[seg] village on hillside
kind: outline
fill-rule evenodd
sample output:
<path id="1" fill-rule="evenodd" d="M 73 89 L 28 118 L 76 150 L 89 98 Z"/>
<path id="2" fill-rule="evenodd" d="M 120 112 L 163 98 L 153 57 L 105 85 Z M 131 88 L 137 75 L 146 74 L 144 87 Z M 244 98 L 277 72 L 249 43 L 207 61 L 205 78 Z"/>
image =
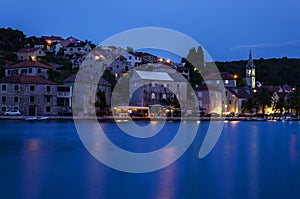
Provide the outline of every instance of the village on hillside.
<path id="1" fill-rule="evenodd" d="M 105 70 L 96 87 L 96 93 L 88 93 L 82 97 L 89 99 L 90 104 L 81 109 L 72 109 L 74 85 L 78 71 L 88 56 L 92 56 L 94 61 L 100 60 L 102 55 L 92 53 L 95 46 L 87 40 L 83 41 L 74 37 L 63 38 L 59 36 L 43 36 L 33 40 L 29 43 L 22 46 L 4 57 L 5 48 L 1 53 L 4 63 L 0 66 L 3 70 L 0 85 L 1 96 L 0 103 L 0 115 L 41 116 L 70 116 L 74 115 L 85 116 L 91 115 L 104 116 L 112 115 L 123 117 L 177 117 L 189 115 L 195 117 L 216 117 L 220 116 L 233 117 L 260 117 L 299 118 L 300 100 L 299 88 L 295 85 L 284 84 L 277 86 L 263 84 L 261 79 L 256 78 L 256 69 L 251 52 L 247 55 L 248 61 L 244 68 L 244 76 L 216 71 L 205 73 L 196 68 L 195 63 L 184 57 L 180 63 L 146 52 L 135 51 L 129 48 L 112 62 Z M 120 102 L 111 103 L 113 90 L 118 84 L 117 82 L 126 80 L 129 86 L 128 95 L 130 99 L 128 103 Z M 190 101 L 193 97 L 197 99 L 197 110 L 192 109 Z M 202 52 L 200 46 L 197 51 L 193 49 L 190 51 L 196 51 L 196 55 L 201 56 Z M 244 81 L 244 85 L 237 85 L 238 80 Z M 193 93 L 187 88 L 191 85 Z"/>

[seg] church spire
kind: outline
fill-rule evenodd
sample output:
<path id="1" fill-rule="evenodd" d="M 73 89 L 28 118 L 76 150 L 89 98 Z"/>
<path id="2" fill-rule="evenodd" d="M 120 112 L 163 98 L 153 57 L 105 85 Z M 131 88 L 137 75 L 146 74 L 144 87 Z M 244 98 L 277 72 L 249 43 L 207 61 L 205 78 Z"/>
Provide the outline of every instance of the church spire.
<path id="1" fill-rule="evenodd" d="M 252 51 L 250 50 L 248 62 L 246 68 L 246 69 L 255 68 L 255 67 L 252 56 Z"/>

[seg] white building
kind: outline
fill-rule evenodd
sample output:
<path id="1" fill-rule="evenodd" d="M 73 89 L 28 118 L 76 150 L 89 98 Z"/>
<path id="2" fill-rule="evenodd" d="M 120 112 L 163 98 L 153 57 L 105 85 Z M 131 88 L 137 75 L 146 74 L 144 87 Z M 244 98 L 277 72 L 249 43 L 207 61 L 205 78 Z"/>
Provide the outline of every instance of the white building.
<path id="1" fill-rule="evenodd" d="M 28 76 L 39 76 L 43 77 L 47 79 L 49 78 L 49 70 L 51 70 L 54 68 L 51 66 L 49 66 L 36 61 L 27 61 L 25 62 L 21 62 L 11 66 L 9 66 L 6 68 L 5 69 L 5 77 L 17 75 Z"/>
<path id="2" fill-rule="evenodd" d="M 47 55 L 43 52 L 42 48 L 24 48 L 17 51 L 17 59 L 21 61 L 36 61 L 41 57 L 42 57 Z"/>

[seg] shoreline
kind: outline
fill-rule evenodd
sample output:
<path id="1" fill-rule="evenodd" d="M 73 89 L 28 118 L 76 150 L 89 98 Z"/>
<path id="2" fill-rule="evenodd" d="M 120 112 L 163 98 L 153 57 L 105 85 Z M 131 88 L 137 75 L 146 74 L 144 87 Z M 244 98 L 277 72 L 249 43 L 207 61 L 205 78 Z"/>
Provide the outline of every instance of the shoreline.
<path id="1" fill-rule="evenodd" d="M 133 118 L 127 117 L 121 117 L 106 116 L 102 117 L 97 117 L 98 122 L 127 122 L 131 119 L 134 121 L 174 121 L 174 122 L 183 120 L 184 121 L 238 121 L 249 121 L 247 122 L 256 121 L 300 121 L 300 118 L 282 119 L 275 120 L 271 120 L 263 118 L 238 117 L 184 117 L 186 118 L 175 117 L 169 118 L 171 117 L 153 118 L 147 118 L 137 117 Z M 36 119 L 30 120 L 27 121 L 61 121 L 68 120 L 66 121 L 83 120 L 81 121 L 88 120 L 93 120 L 96 118 L 93 116 L 41 116 L 36 116 L 36 117 Z M 21 120 L 26 121 L 27 118 L 31 118 L 35 116 L 0 116 L 0 120 Z M 47 117 L 43 119 L 38 119 L 43 117 Z"/>

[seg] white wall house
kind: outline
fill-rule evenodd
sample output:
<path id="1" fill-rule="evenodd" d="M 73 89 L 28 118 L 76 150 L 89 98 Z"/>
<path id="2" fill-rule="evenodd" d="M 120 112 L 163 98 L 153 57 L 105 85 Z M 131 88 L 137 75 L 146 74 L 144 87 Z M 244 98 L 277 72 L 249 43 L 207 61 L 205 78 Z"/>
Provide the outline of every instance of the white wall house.
<path id="1" fill-rule="evenodd" d="M 43 77 L 47 79 L 49 78 L 49 70 L 51 70 L 54 68 L 51 66 L 49 66 L 36 61 L 27 61 L 25 62 L 21 62 L 14 65 L 10 66 L 5 69 L 5 76 L 7 77 L 16 75 L 29 76 L 39 76 Z"/>
<path id="2" fill-rule="evenodd" d="M 17 59 L 21 61 L 37 61 L 39 57 L 42 57 L 47 55 L 43 52 L 42 48 L 24 48 L 17 51 Z"/>

